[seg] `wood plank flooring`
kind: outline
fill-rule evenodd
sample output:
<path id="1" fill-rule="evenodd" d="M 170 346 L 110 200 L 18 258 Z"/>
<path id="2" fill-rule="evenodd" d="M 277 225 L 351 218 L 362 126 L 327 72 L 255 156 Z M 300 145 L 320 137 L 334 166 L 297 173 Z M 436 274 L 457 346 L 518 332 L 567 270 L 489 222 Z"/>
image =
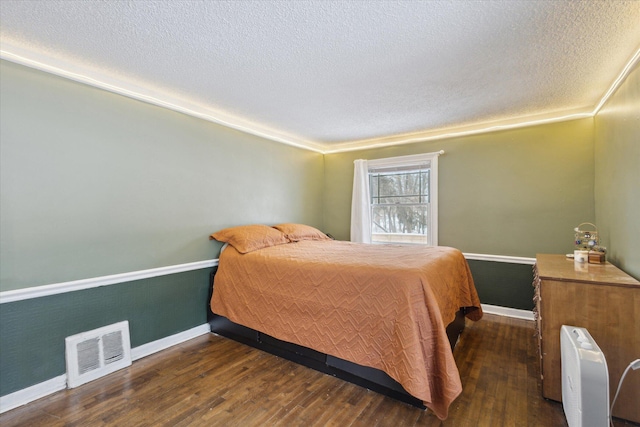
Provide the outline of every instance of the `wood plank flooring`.
<path id="1" fill-rule="evenodd" d="M 465 391 L 451 406 L 448 419 L 441 423 L 430 411 L 423 411 L 352 384 L 215 335 L 206 335 L 137 361 L 130 367 L 75 389 L 65 390 L 0 415 L 0 423 L 3 427 L 16 426 L 257 426 L 267 425 L 290 426 L 566 426 L 561 404 L 542 399 L 539 368 L 533 322 L 486 315 L 480 322 L 468 322 L 461 341 L 454 352 Z M 615 426 L 633 425 L 617 419 Z"/>

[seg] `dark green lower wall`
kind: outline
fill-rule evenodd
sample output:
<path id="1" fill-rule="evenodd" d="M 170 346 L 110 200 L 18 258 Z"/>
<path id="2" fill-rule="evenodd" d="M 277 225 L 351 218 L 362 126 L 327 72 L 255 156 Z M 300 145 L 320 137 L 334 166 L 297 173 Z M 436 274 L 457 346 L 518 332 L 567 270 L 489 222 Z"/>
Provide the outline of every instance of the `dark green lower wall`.
<path id="1" fill-rule="evenodd" d="M 65 373 L 65 337 L 125 320 L 129 321 L 132 348 L 181 332 L 206 323 L 209 311 L 210 285 L 210 276 L 212 268 L 187 272 L 15 302 L 0 305 L 0 395 L 5 395 L 51 379 Z M 527 310 L 533 309 L 532 266 L 526 265 L 487 261 L 468 260 L 481 303 Z"/>
<path id="2" fill-rule="evenodd" d="M 533 301 L 533 297 L 534 291 L 532 286 L 533 278 L 533 271 L 531 265 L 523 264 L 518 264 L 490 261 L 468 260 L 481 303 L 505 307 L 527 310 L 532 310 L 534 306 Z"/>
<path id="3" fill-rule="evenodd" d="M 211 269 L 198 270 L 38 298 L 0 304 L 0 395 L 5 395 L 51 379 L 65 373 L 65 337 L 125 320 L 129 321 L 132 348 L 181 332 L 206 323 Z"/>

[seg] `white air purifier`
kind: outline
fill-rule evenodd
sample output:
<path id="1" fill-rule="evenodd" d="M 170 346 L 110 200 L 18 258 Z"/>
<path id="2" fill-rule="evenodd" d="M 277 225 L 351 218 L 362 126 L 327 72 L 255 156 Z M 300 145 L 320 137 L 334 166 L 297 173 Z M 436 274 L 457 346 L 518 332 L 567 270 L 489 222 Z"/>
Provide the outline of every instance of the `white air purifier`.
<path id="1" fill-rule="evenodd" d="M 562 392 L 563 408 L 569 427 L 607 427 L 609 423 L 609 385 L 607 364 L 603 353 L 589 333 L 585 328 L 563 325 L 560 332 L 561 350 Z"/>

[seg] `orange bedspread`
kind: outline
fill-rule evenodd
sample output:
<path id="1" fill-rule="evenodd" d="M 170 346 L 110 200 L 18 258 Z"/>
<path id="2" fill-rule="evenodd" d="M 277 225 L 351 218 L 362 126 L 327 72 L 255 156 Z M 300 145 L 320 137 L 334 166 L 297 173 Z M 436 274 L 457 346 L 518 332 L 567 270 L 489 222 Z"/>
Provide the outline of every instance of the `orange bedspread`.
<path id="1" fill-rule="evenodd" d="M 461 252 L 454 248 L 398 245 L 373 245 L 328 240 L 324 241 L 303 241 L 270 247 L 241 255 L 230 245 L 220 255 L 211 303 L 212 311 L 233 321 L 277 338 L 366 366 L 382 370 L 401 384 L 409 393 L 418 398 L 441 419 L 447 418 L 449 404 L 462 392 L 461 382 L 445 329 L 461 307 L 477 307 L 466 316 L 477 321 L 482 317 L 479 299 L 466 261 Z"/>

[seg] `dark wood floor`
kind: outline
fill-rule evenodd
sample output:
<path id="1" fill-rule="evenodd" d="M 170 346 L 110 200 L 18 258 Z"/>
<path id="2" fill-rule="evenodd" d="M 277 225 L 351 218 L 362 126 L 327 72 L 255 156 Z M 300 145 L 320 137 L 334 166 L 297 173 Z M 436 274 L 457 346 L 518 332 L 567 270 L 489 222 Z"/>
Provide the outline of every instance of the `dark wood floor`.
<path id="1" fill-rule="evenodd" d="M 123 426 L 192 425 L 252 426 L 261 425 L 306 426 L 566 426 L 561 404 L 541 398 L 536 344 L 532 322 L 486 315 L 479 323 L 467 322 L 467 327 L 455 353 L 464 388 L 463 394 L 451 405 L 449 418 L 442 423 L 432 414 L 335 378 L 218 336 L 206 335 L 135 362 L 131 367 L 72 390 L 65 390 L 0 415 L 0 425 L 6 427 L 19 425 L 30 426 L 88 426 L 111 425 Z M 617 420 L 616 426 L 629 425 Z"/>

